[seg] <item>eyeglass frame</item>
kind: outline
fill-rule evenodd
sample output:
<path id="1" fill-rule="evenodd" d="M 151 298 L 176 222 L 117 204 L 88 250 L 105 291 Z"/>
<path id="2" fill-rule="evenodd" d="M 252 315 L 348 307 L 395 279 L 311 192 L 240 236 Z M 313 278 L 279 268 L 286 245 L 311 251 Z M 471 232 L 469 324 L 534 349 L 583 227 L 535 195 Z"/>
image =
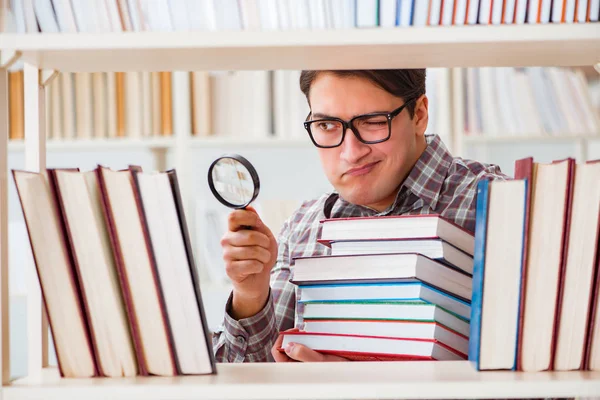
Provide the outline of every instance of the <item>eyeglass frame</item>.
<path id="1" fill-rule="evenodd" d="M 347 130 L 351 129 L 355 136 L 361 143 L 368 144 L 375 144 L 387 141 L 391 137 L 392 125 L 392 120 L 404 110 L 406 106 L 418 99 L 418 97 L 414 97 L 405 102 L 403 105 L 388 113 L 382 112 L 375 112 L 356 116 L 348 121 L 335 117 L 331 117 L 304 121 L 303 125 L 307 131 L 312 142 L 318 148 L 332 148 L 339 147 L 344 141 Z M 357 129 L 353 126 L 353 121 L 360 118 L 371 117 L 376 117 L 378 116 L 386 116 L 388 123 L 388 134 L 385 138 L 373 141 L 368 141 L 363 139 Z M 310 126 L 313 123 L 322 121 L 332 121 L 341 122 L 343 129 L 340 142 L 336 145 L 328 146 L 319 145 L 315 140 L 311 131 Z M 306 118 L 309 118 L 313 111 L 310 111 Z"/>

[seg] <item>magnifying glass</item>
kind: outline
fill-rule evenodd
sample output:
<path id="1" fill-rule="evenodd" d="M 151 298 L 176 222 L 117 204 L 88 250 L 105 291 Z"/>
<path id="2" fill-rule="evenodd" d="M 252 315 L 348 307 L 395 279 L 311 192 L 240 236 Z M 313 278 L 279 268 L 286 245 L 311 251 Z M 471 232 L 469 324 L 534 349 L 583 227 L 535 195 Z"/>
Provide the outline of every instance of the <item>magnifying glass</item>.
<path id="1" fill-rule="evenodd" d="M 258 195 L 260 188 L 260 184 L 258 174 L 250 162 L 242 156 L 235 154 L 229 154 L 220 157 L 213 161 L 208 170 L 208 182 L 213 195 L 223 204 L 228 207 L 235 209 L 242 209 L 247 207 Z"/>

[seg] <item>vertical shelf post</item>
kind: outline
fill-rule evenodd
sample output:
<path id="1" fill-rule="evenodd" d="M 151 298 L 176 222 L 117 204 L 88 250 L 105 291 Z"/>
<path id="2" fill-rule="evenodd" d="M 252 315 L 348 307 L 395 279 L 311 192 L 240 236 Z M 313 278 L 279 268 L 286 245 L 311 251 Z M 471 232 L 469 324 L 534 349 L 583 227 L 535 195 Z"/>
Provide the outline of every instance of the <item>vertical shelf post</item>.
<path id="1" fill-rule="evenodd" d="M 45 172 L 46 164 L 45 106 L 44 88 L 41 81 L 41 74 L 37 67 L 24 63 L 24 107 L 25 119 L 24 123 L 25 135 L 25 169 L 32 172 Z M 33 377 L 39 376 L 43 367 L 48 365 L 48 328 L 47 317 L 44 312 L 39 282 L 34 265 L 26 265 L 27 287 L 27 313 L 28 353 L 28 376 Z"/>
<path id="2" fill-rule="evenodd" d="M 450 82 L 451 100 L 449 104 L 450 108 L 451 122 L 452 152 L 453 156 L 464 157 L 464 143 L 463 138 L 465 133 L 464 108 L 464 100 L 463 69 L 459 68 L 452 68 L 450 74 Z"/>
<path id="3" fill-rule="evenodd" d="M 9 264 L 8 253 L 9 249 L 8 240 L 8 144 L 9 129 L 8 120 L 9 115 L 8 110 L 8 69 L 0 65 L 0 318 L 1 322 L 0 337 L 1 342 L 0 353 L 0 365 L 2 373 L 2 385 L 9 383 L 10 377 L 10 371 L 9 300 Z"/>

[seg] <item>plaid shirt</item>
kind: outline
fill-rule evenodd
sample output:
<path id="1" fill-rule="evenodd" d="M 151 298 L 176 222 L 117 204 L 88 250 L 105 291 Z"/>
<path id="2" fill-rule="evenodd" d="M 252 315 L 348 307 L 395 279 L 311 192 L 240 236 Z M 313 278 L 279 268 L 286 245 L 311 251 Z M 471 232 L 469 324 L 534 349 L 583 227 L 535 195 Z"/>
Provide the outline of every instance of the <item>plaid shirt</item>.
<path id="1" fill-rule="evenodd" d="M 230 315 L 231 295 L 227 303 L 224 322 L 213 336 L 213 348 L 218 362 L 258 362 L 273 361 L 271 350 L 279 332 L 301 324 L 297 317 L 296 286 L 288 282 L 292 275 L 292 260 L 297 257 L 323 256 L 331 253 L 329 248 L 316 242 L 321 230 L 319 221 L 327 217 L 333 218 L 436 213 L 443 216 L 473 232 L 475 227 L 476 190 L 478 181 L 485 179 L 492 180 L 509 178 L 500 171 L 499 167 L 453 157 L 437 135 L 427 135 L 427 147 L 401 186 L 394 202 L 388 209 L 380 213 L 367 207 L 351 204 L 338 197 L 337 193 L 328 193 L 315 200 L 306 202 L 285 222 L 278 239 L 279 247 L 277 261 L 271 273 L 271 291 L 268 302 L 260 312 L 246 319 L 234 320 Z"/>

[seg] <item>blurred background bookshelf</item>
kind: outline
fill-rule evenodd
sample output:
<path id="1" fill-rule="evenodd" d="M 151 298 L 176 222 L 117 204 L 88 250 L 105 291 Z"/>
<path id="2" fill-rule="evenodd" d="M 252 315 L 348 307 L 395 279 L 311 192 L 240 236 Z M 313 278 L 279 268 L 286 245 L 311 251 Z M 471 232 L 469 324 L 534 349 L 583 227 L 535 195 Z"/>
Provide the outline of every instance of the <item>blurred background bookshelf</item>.
<path id="1" fill-rule="evenodd" d="M 224 231 L 227 212 L 211 195 L 205 180 L 210 161 L 224 153 L 242 153 L 256 166 L 263 183 L 256 207 L 275 233 L 302 200 L 313 198 L 330 189 L 302 123 L 309 110 L 298 85 L 298 70 L 272 70 L 268 71 L 84 72 L 61 72 L 46 89 L 47 167 L 79 167 L 86 171 L 100 164 L 117 169 L 134 163 L 148 170 L 185 167 L 190 228 L 203 283 L 203 294 L 211 329 L 220 323 L 229 288 L 222 263 L 219 241 Z M 7 0 L 9 13 L 0 18 L 6 32 L 33 38 L 37 36 L 52 38 L 65 33 L 200 31 L 283 31 L 356 29 L 360 28 L 407 29 L 429 26 L 477 25 L 565 24 L 584 25 L 598 22 L 598 10 L 573 6 L 597 2 L 565 1 L 565 9 L 555 11 L 550 1 L 540 0 L 537 20 L 521 0 L 508 1 L 513 7 L 497 8 L 502 2 L 471 2 L 485 7 L 460 13 L 465 2 L 438 1 L 316 0 L 138 1 L 116 0 L 101 8 L 101 1 L 89 1 L 91 13 L 77 7 L 81 2 L 54 0 Z M 454 155 L 499 164 L 504 172 L 512 176 L 514 159 L 532 155 L 539 163 L 573 156 L 579 161 L 600 158 L 600 75 L 592 68 L 428 68 L 427 93 L 430 100 L 430 121 L 428 132 L 440 135 Z M 9 180 L 9 223 L 11 314 L 11 368 L 14 376 L 23 376 L 26 370 L 26 278 L 20 265 L 30 262 L 31 254 L 14 184 Z M 25 164 L 23 137 L 24 115 L 22 66 L 17 63 L 9 72 L 10 134 L 8 169 L 23 169 Z M 435 13 L 428 7 L 440 7 Z"/>

